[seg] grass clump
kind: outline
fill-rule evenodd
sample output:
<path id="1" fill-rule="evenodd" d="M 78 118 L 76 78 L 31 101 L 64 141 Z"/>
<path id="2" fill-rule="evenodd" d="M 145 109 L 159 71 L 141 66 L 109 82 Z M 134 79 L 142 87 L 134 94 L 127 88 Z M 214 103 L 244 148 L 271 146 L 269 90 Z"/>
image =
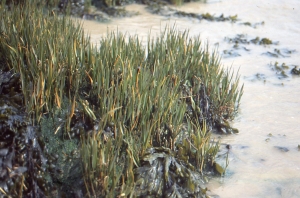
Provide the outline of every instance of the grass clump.
<path id="1" fill-rule="evenodd" d="M 142 196 L 156 193 L 157 196 L 205 196 L 205 190 L 200 176 L 213 167 L 214 159 L 219 148 L 218 142 L 212 141 L 210 135 L 212 130 L 227 133 L 236 132 L 227 122 L 232 120 L 237 111 L 243 90 L 238 85 L 239 78 L 230 70 L 221 69 L 219 56 L 202 45 L 198 37 L 190 38 L 187 32 L 180 33 L 174 28 L 166 28 L 160 37 L 148 41 L 147 50 L 140 42 L 137 36 L 129 37 L 120 33 L 111 33 L 100 41 L 99 46 L 93 46 L 80 27 L 74 24 L 68 19 L 40 12 L 32 0 L 30 6 L 15 7 L 13 12 L 9 11 L 2 5 L 0 22 L 1 32 L 0 49 L 1 55 L 13 71 L 20 74 L 20 81 L 24 97 L 24 104 L 33 124 L 43 126 L 41 135 L 59 143 L 69 145 L 74 151 L 74 143 L 76 139 L 82 168 L 82 194 L 89 196 Z M 154 169 L 158 171 L 155 177 L 146 177 Z M 174 178 L 187 181 L 183 186 Z M 64 185 L 60 182 L 53 181 L 53 185 Z M 72 154 L 72 150 L 66 150 L 68 156 Z M 55 150 L 61 156 L 63 150 Z M 160 185 L 154 186 L 153 182 Z"/>

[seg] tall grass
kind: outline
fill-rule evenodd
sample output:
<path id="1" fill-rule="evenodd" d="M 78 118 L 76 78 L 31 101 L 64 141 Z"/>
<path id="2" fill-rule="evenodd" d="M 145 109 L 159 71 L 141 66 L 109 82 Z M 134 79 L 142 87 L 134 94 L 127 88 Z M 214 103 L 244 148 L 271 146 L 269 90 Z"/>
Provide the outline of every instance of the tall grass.
<path id="1" fill-rule="evenodd" d="M 134 188 L 134 168 L 142 165 L 140 161 L 147 149 L 153 147 L 166 147 L 175 152 L 178 159 L 194 164 L 199 172 L 203 172 L 208 165 L 212 163 L 218 149 L 218 144 L 210 143 L 210 131 L 206 126 L 206 119 L 199 120 L 199 116 L 203 118 L 203 98 L 208 97 L 212 118 L 206 118 L 214 121 L 220 119 L 228 120 L 233 118 L 241 98 L 242 92 L 238 85 L 238 76 L 234 76 L 232 70 L 225 71 L 220 65 L 220 60 L 216 53 L 210 53 L 207 46 L 203 48 L 198 37 L 190 38 L 187 32 L 180 33 L 174 28 L 166 28 L 160 37 L 154 40 L 149 39 L 147 51 L 136 36 L 127 37 L 120 33 L 110 33 L 107 38 L 101 39 L 99 46 L 94 46 L 85 35 L 80 25 L 76 25 L 69 19 L 40 11 L 34 1 L 22 7 L 16 6 L 9 12 L 3 3 L 1 7 L 0 26 L 1 35 L 0 42 L 0 52 L 14 71 L 21 74 L 21 85 L 25 99 L 24 104 L 32 119 L 32 123 L 38 125 L 45 113 L 53 114 L 53 108 L 62 108 L 62 101 L 68 100 L 67 116 L 64 121 L 66 134 L 70 132 L 70 126 L 76 112 L 81 112 L 94 128 L 93 132 L 81 134 L 81 141 L 80 148 L 87 194 L 93 196 L 104 195 L 108 197 L 120 195 L 128 196 Z M 112 135 L 107 135 L 102 131 L 108 128 Z M 192 108 L 193 114 L 188 115 L 188 108 Z M 186 155 L 192 156 L 187 160 Z"/>

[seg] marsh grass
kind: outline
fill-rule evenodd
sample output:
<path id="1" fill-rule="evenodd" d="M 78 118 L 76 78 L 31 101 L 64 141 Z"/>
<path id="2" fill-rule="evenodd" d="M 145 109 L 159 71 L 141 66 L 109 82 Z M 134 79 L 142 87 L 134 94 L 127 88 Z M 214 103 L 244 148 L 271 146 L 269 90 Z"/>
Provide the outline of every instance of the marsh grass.
<path id="1" fill-rule="evenodd" d="M 64 132 L 70 138 L 71 124 L 79 111 L 85 122 L 89 120 L 91 131 L 81 131 L 80 138 L 80 150 L 85 184 L 88 197 L 102 195 L 109 197 L 132 195 L 135 184 L 134 169 L 143 165 L 141 161 L 148 148 L 167 148 L 174 152 L 177 160 L 191 164 L 198 172 L 203 173 L 212 165 L 219 147 L 217 142 L 211 142 L 210 133 L 216 122 L 222 120 L 227 121 L 233 119 L 239 105 L 243 89 L 238 86 L 239 77 L 230 70 L 225 70 L 221 67 L 220 60 L 217 54 L 208 50 L 208 46 L 203 48 L 199 37 L 190 38 L 187 32 L 178 32 L 175 27 L 166 29 L 157 39 L 148 39 L 147 49 L 142 45 L 137 36 L 127 36 L 121 33 L 109 33 L 107 37 L 100 40 L 99 46 L 92 45 L 90 39 L 86 37 L 80 25 L 75 25 L 69 18 L 42 13 L 38 8 L 34 0 L 32 3 L 21 7 L 14 7 L 11 13 L 2 3 L 0 21 L 1 33 L 0 48 L 1 54 L 13 70 L 21 75 L 21 83 L 24 96 L 24 104 L 32 119 L 32 123 L 38 125 L 46 113 L 55 116 L 54 109 L 62 108 L 62 101 L 67 99 L 66 116 L 63 120 L 65 124 Z M 109 128 L 111 136 L 103 132 Z M 207 107 L 203 107 L 205 99 Z M 188 113 L 190 108 L 192 113 Z"/>

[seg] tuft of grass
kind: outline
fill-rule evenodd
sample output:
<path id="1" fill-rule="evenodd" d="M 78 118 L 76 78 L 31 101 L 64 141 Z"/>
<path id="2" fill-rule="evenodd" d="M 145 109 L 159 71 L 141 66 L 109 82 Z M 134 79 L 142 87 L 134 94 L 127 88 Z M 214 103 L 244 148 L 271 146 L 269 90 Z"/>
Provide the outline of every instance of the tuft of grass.
<path id="1" fill-rule="evenodd" d="M 24 96 L 24 104 L 34 124 L 39 125 L 45 114 L 55 117 L 57 111 L 62 109 L 64 113 L 59 126 L 63 126 L 63 136 L 72 139 L 75 130 L 80 136 L 80 155 L 83 173 L 83 178 L 88 196 L 128 196 L 136 189 L 135 170 L 144 166 L 145 156 L 149 155 L 149 149 L 154 148 L 155 152 L 168 152 L 176 157 L 171 161 L 187 163 L 188 168 L 203 174 L 213 166 L 214 159 L 219 147 L 217 142 L 211 142 L 210 134 L 213 129 L 228 127 L 226 124 L 233 119 L 237 111 L 244 88 L 239 86 L 239 76 L 231 70 L 224 70 L 221 66 L 219 57 L 216 52 L 210 52 L 207 46 L 203 47 L 198 37 L 190 38 L 187 31 L 181 33 L 174 28 L 166 28 L 159 37 L 148 41 L 147 49 L 142 45 L 137 36 L 129 36 L 116 32 L 109 33 L 107 37 L 100 40 L 99 46 L 94 46 L 84 33 L 80 25 L 75 25 L 70 19 L 39 11 L 35 0 L 23 7 L 14 7 L 12 12 L 1 6 L 0 27 L 0 50 L 12 70 L 20 74 L 21 84 Z M 190 179 L 189 188 L 194 189 L 194 179 Z M 151 153 L 155 156 L 161 156 L 157 153 Z M 166 160 L 172 159 L 166 155 Z M 165 163 L 166 168 L 171 164 Z"/>

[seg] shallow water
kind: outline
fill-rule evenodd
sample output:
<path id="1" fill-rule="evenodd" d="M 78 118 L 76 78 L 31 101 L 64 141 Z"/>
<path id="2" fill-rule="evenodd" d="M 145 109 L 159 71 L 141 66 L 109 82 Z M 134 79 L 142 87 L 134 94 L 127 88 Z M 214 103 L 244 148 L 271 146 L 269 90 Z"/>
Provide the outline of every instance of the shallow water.
<path id="1" fill-rule="evenodd" d="M 180 31 L 189 30 L 191 36 L 200 36 L 204 43 L 209 43 L 211 49 L 217 49 L 222 57 L 224 67 L 232 67 L 235 71 L 239 70 L 241 81 L 245 85 L 239 114 L 232 125 L 240 130 L 240 134 L 223 136 L 221 142 L 232 146 L 229 157 L 230 164 L 224 177 L 212 179 L 208 186 L 211 194 L 218 195 L 222 198 L 247 197 L 300 197 L 300 151 L 297 150 L 300 143 L 300 77 L 291 75 L 289 71 L 296 65 L 300 65 L 300 19 L 299 15 L 300 9 L 300 0 L 254 0 L 248 1 L 234 0 L 214 1 L 206 3 L 188 3 L 175 9 L 200 14 L 207 12 L 216 16 L 223 14 L 227 16 L 237 14 L 239 21 L 234 23 L 226 22 L 213 22 L 188 18 L 168 18 L 151 14 L 145 11 L 145 6 L 139 5 L 133 5 L 127 6 L 127 10 L 139 11 L 141 15 L 130 18 L 115 19 L 110 23 L 103 24 L 91 21 L 84 21 L 83 27 L 91 36 L 93 42 L 98 43 L 99 39 L 106 35 L 107 31 L 118 31 L 125 32 L 129 35 L 139 35 L 143 42 L 146 43 L 151 29 L 151 37 L 155 37 L 167 25 L 173 26 L 174 22 Z M 228 54 L 223 54 L 224 50 L 233 50 L 233 43 L 229 43 L 225 38 L 233 38 L 238 34 L 244 34 L 248 41 L 256 37 L 268 38 L 274 41 L 279 41 L 278 45 L 267 46 L 250 44 L 240 45 L 240 49 L 235 50 L 240 56 L 228 57 Z M 271 67 L 277 60 L 281 66 L 282 62 L 291 67 L 286 72 L 289 77 L 281 79 Z M 274 49 L 279 49 L 285 57 L 272 57 L 262 54 L 268 52 L 274 52 Z M 256 28 L 250 26 L 242 25 L 243 22 L 257 23 Z M 291 54 L 284 53 L 284 50 L 297 50 Z M 278 147 L 288 148 L 288 152 L 279 149 Z M 243 50 L 245 46 L 249 51 Z"/>

